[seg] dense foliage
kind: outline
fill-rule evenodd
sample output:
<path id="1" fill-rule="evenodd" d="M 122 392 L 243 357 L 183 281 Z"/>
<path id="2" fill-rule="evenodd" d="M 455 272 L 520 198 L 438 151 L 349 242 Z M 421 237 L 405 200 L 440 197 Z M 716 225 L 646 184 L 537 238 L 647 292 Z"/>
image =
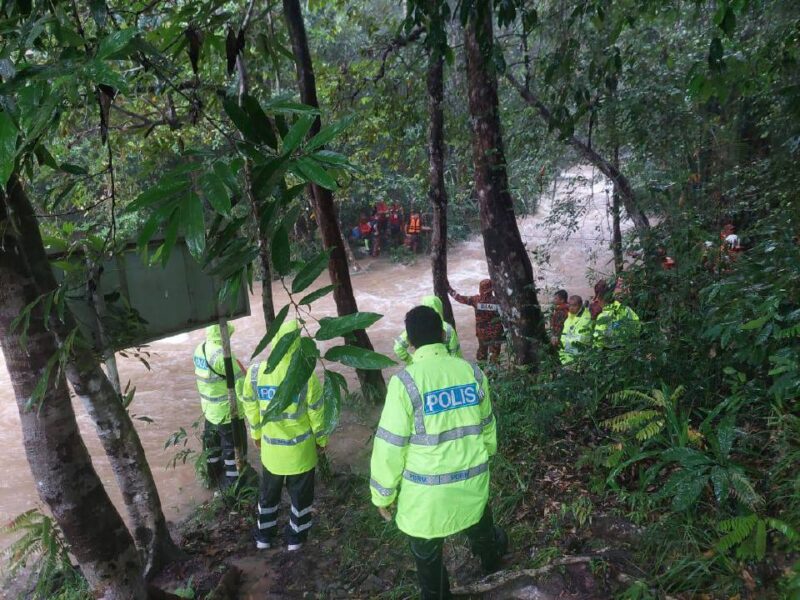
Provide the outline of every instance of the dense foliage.
<path id="1" fill-rule="evenodd" d="M 763 589 L 796 597 L 800 586 L 794 562 L 800 547 L 800 416 L 800 201 L 800 4 L 773 0 L 646 1 L 626 0 L 456 2 L 437 32 L 430 29 L 429 10 L 445 4 L 409 0 L 405 15 L 395 1 L 375 0 L 310 2 L 306 16 L 325 123 L 333 124 L 309 141 L 305 137 L 318 111 L 298 103 L 288 39 L 275 3 L 199 0 L 176 3 L 96 1 L 74 8 L 72 2 L 4 2 L 0 22 L 0 184 L 22 179 L 34 200 L 51 249 L 107 255 L 134 239 L 153 261 L 165 260 L 180 235 L 207 269 L 227 280 L 225 294 L 239 293 L 251 280 L 260 237 L 270 240 L 273 268 L 300 297 L 325 267 L 328 255 L 319 251 L 304 188 L 308 181 L 336 191 L 344 229 L 378 199 L 420 204 L 426 193 L 425 43 L 434 34 L 446 45 L 445 123 L 452 238 L 466 235 L 475 220 L 461 22 L 472 6 L 494 9 L 497 43 L 492 61 L 498 74 L 510 183 L 519 212 L 531 211 L 560 168 L 586 158 L 585 147 L 619 168 L 632 188 L 631 200 L 652 219 L 653 227 L 626 235 L 625 299 L 643 319 L 641 335 L 617 347 L 587 350 L 573 369 L 548 364 L 534 382 L 499 377 L 498 404 L 515 418 L 502 421 L 507 461 L 498 468 L 507 515 L 522 503 L 529 481 L 510 464 L 557 435 L 562 424 L 575 418 L 590 432 L 579 440 L 594 502 L 607 504 L 645 529 L 638 560 L 655 566 L 629 586 L 629 599 L 704 592 L 719 597 Z M 377 355 L 344 344 L 321 357 L 313 341 L 304 339 L 284 401 L 297 391 L 320 357 L 357 368 L 380 368 L 390 364 Z M 322 321 L 316 340 L 332 339 L 376 322 L 378 315 L 360 314 Z M 733 261 L 719 251 L 719 230 L 734 224 L 744 248 Z M 337 418 L 341 376 L 328 370 L 325 383 L 331 426 Z M 569 229 L 582 209 L 579 198 L 553 208 L 557 226 Z M 263 350 L 289 312 L 285 307 L 258 348 Z M 675 259 L 676 269 L 661 269 L 658 247 Z M 76 260 L 62 260 L 54 266 L 70 273 L 83 268 Z M 508 75 L 530 92 L 526 98 L 503 76 Z M 313 293 L 295 302 L 294 309 L 320 298 Z"/>

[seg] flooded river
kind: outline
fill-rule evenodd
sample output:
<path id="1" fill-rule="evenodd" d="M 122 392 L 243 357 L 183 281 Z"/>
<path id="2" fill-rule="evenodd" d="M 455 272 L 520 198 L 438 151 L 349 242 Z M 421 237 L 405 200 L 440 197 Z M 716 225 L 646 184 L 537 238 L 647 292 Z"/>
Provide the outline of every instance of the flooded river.
<path id="1" fill-rule="evenodd" d="M 148 347 L 150 371 L 136 359 L 117 356 L 121 381 L 137 387 L 131 413 L 141 419 L 135 421 L 155 477 L 168 520 L 178 520 L 187 515 L 197 503 L 210 496 L 197 482 L 191 464 L 166 468 L 176 449 L 164 449 L 166 439 L 181 427 L 191 432 L 192 423 L 202 419 L 195 387 L 192 360 L 194 348 L 204 337 L 201 330 L 155 342 Z M 609 248 L 610 224 L 606 216 L 606 183 L 589 168 L 580 167 L 562 173 L 554 192 L 542 198 L 537 215 L 520 219 L 521 234 L 533 256 L 540 301 L 548 303 L 553 291 L 561 287 L 588 298 L 591 284 L 586 275 L 592 270 L 608 274 L 613 270 Z M 402 327 L 404 315 L 422 296 L 431 293 L 430 261 L 422 255 L 414 265 L 399 265 L 386 258 L 359 260 L 360 270 L 351 277 L 360 310 L 381 313 L 385 317 L 368 330 L 376 350 L 391 356 L 393 341 Z M 0 355 L 0 423 L 0 453 L 4 458 L 0 463 L 0 524 L 20 513 L 40 504 L 23 449 L 18 413 L 5 364 Z M 451 285 L 463 294 L 477 293 L 478 280 L 488 277 L 481 237 L 476 237 L 450 248 L 448 267 Z M 332 436 L 329 453 L 335 468 L 348 468 L 355 454 L 367 454 L 369 429 L 345 417 L 341 430 Z M 233 321 L 237 331 L 231 341 L 235 355 L 246 365 L 264 332 L 258 288 L 251 300 L 253 315 Z M 115 503 L 121 507 L 121 500 L 112 472 L 88 417 L 78 399 L 74 401 L 80 427 L 97 469 Z M 454 303 L 454 310 L 465 358 L 473 359 L 476 349 L 473 309 Z M 562 227 L 547 224 L 554 198 L 558 206 L 574 202 L 578 208 L 572 223 L 573 234 L 565 241 Z M 331 295 L 313 304 L 314 318 L 336 315 Z M 277 307 L 284 306 L 287 296 L 279 283 L 273 286 Z M 197 450 L 200 441 L 192 436 L 189 445 Z M 327 285 L 326 274 L 314 286 Z"/>

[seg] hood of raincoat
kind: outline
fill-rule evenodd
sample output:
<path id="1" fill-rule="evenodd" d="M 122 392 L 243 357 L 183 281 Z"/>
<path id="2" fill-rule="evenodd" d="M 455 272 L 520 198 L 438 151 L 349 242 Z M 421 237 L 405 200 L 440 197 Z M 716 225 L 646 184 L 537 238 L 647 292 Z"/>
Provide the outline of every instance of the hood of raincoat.
<path id="1" fill-rule="evenodd" d="M 421 299 L 421 303 L 423 306 L 427 306 L 434 309 L 439 315 L 443 320 L 443 306 L 442 302 L 440 298 L 434 295 L 425 296 Z"/>
<path id="2" fill-rule="evenodd" d="M 271 345 L 273 350 L 278 343 L 283 337 L 292 333 L 300 329 L 299 322 L 295 319 L 291 319 L 284 322 L 279 329 L 274 338 Z M 283 357 L 282 356 L 281 363 L 289 361 L 294 353 L 298 349 L 300 342 L 300 338 L 298 337 Z"/>
<path id="3" fill-rule="evenodd" d="M 221 332 L 220 328 L 218 324 L 207 326 L 206 330 L 206 337 L 208 341 L 214 343 L 221 344 Z M 228 331 L 229 337 L 233 335 L 235 330 L 234 326 L 230 323 L 228 323 Z"/>

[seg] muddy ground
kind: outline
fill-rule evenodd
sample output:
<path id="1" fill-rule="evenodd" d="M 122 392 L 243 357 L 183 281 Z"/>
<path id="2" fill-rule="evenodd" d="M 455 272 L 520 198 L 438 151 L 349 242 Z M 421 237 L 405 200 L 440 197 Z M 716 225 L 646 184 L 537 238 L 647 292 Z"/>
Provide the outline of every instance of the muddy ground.
<path id="1" fill-rule="evenodd" d="M 241 571 L 235 597 L 245 599 L 338 598 L 409 598 L 417 596 L 415 567 L 405 539 L 393 523 L 385 524 L 369 501 L 367 462 L 372 443 L 369 435 L 360 443 L 351 444 L 349 457 L 336 456 L 337 472 L 317 475 L 314 526 L 310 540 L 301 551 L 290 553 L 283 548 L 256 551 L 252 536 L 255 519 L 252 496 L 237 503 L 223 496 L 201 506 L 195 514 L 176 528 L 176 533 L 190 558 L 172 566 L 154 582 L 163 589 L 173 590 L 189 583 L 199 599 L 205 597 L 231 567 Z M 612 598 L 637 571 L 630 557 L 639 532 L 635 526 L 611 515 L 614 507 L 605 505 L 587 489 L 589 475 L 578 466 L 581 450 L 567 431 L 562 440 L 545 448 L 523 468 L 524 491 L 508 486 L 504 476 L 494 478 L 492 500 L 497 520 L 510 533 L 511 547 L 502 572 L 485 579 L 462 536 L 451 537 L 445 544 L 445 554 L 454 594 L 467 598 L 512 598 L 546 600 Z M 359 417 L 349 414 L 345 427 L 370 433 L 378 415 L 369 411 Z M 286 523 L 289 498 L 284 498 L 281 520 Z"/>

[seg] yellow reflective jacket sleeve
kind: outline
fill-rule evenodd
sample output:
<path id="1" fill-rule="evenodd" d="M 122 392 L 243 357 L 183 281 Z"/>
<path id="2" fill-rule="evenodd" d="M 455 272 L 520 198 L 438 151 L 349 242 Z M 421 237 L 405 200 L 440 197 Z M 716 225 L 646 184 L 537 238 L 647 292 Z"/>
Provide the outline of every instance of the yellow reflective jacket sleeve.
<path id="1" fill-rule="evenodd" d="M 411 404 L 402 382 L 396 377 L 392 377 L 388 386 L 386 400 L 375 437 L 371 461 L 371 477 L 370 484 L 372 503 L 379 507 L 389 506 L 395 501 L 405 466 L 409 438 L 412 433 L 413 414 Z"/>
<path id="2" fill-rule="evenodd" d="M 259 362 L 248 368 L 246 375 L 243 379 L 241 385 L 236 389 L 241 389 L 241 393 L 239 397 L 243 406 L 243 412 L 250 426 L 251 439 L 260 440 L 262 435 L 261 426 L 260 403 L 258 398 L 256 398 L 254 387 L 251 383 L 254 377 L 253 373 L 259 368 Z"/>
<path id="3" fill-rule="evenodd" d="M 312 374 L 308 382 L 308 389 L 306 399 L 308 410 L 309 421 L 316 440 L 316 444 L 321 447 L 326 447 L 328 440 L 327 435 L 319 435 L 324 429 L 324 408 L 323 389 L 316 375 Z"/>
<path id="4" fill-rule="evenodd" d="M 406 331 L 404 330 L 395 340 L 393 350 L 397 357 L 407 365 L 412 364 L 412 356 L 409 350 L 409 343 Z"/>
<path id="5" fill-rule="evenodd" d="M 457 332 L 454 327 L 450 326 L 449 323 L 444 323 L 445 334 L 448 337 L 446 346 L 449 354 L 462 359 L 462 356 L 459 338 Z"/>
<path id="6" fill-rule="evenodd" d="M 490 457 L 495 455 L 497 451 L 496 420 L 493 414 L 488 379 L 484 374 L 482 382 L 482 388 L 484 396 L 481 402 L 482 417 L 485 419 L 492 418 L 483 430 L 482 435 L 487 452 Z"/>

